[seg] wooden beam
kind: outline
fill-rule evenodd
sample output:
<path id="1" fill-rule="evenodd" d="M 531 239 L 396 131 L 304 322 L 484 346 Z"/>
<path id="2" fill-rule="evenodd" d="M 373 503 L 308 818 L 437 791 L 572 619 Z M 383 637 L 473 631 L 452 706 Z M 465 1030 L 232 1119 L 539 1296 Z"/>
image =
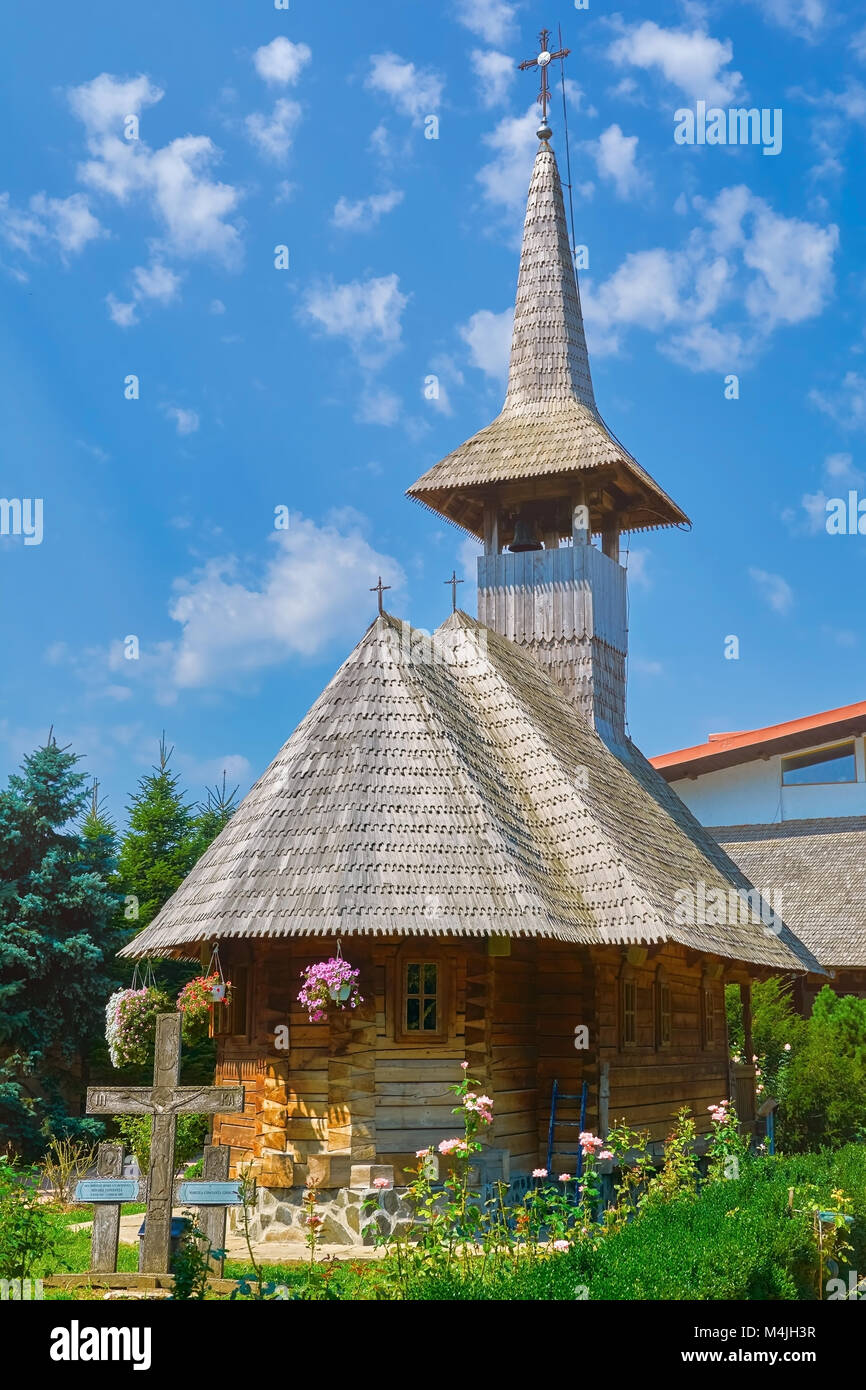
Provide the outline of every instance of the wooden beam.
<path id="1" fill-rule="evenodd" d="M 496 555 L 500 552 L 499 533 L 499 517 L 498 506 L 496 502 L 485 502 L 483 512 L 484 548 L 485 555 Z"/>

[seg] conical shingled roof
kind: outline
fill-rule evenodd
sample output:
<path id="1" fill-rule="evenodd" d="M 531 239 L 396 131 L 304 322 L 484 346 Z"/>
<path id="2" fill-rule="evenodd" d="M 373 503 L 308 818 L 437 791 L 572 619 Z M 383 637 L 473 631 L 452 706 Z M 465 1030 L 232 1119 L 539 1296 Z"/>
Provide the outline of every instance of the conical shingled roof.
<path id="1" fill-rule="evenodd" d="M 152 923 L 124 949 L 123 955 L 198 954 L 198 944 L 217 938 L 368 934 L 539 937 L 588 944 L 676 941 L 698 950 L 778 969 L 815 969 L 818 965 L 786 928 L 778 936 L 752 926 L 682 925 L 675 920 L 676 888 L 703 880 L 708 889 L 746 886 L 746 881 L 636 750 L 612 753 L 529 655 L 466 615 L 457 612 L 430 641 L 385 614 L 374 623 L 216 840 Z"/>
<path id="2" fill-rule="evenodd" d="M 498 418 L 424 474 L 407 492 L 472 533 L 481 536 L 484 492 L 493 484 L 570 475 L 586 479 L 586 471 L 595 471 L 618 490 L 621 529 L 638 530 L 688 522 L 685 515 L 612 435 L 598 412 L 592 385 L 577 279 L 570 249 L 561 184 L 554 152 L 544 139 L 537 154 L 530 185 L 519 274 L 506 402 Z M 601 528 L 600 514 L 590 507 L 594 530 Z"/>

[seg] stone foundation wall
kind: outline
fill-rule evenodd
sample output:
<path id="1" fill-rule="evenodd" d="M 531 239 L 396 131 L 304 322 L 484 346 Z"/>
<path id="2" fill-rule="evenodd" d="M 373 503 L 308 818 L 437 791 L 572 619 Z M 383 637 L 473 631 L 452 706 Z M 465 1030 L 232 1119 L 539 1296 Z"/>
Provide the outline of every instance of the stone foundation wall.
<path id="1" fill-rule="evenodd" d="M 405 1197 L 406 1189 L 356 1187 L 317 1189 L 316 1214 L 324 1221 L 318 1238 L 321 1245 L 373 1246 L 377 1235 L 399 1235 L 407 1233 L 413 1224 L 412 1209 Z M 304 1255 L 306 1234 L 304 1200 L 307 1190 L 304 1186 L 278 1189 L 259 1188 L 257 1209 L 251 1224 L 251 1236 L 254 1241 L 294 1244 L 299 1246 L 299 1256 Z M 229 1214 L 230 1229 L 242 1232 L 243 1218 L 240 1209 L 232 1208 Z M 367 1210 L 365 1205 L 371 1198 L 376 1207 Z"/>

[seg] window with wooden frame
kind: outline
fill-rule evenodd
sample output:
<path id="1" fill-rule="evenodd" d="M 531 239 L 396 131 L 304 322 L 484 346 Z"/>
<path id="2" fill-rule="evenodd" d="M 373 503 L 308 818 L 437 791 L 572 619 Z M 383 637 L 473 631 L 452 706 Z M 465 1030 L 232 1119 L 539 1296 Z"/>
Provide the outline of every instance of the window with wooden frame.
<path id="1" fill-rule="evenodd" d="M 249 965 L 234 965 L 226 973 L 231 983 L 230 1000 L 228 1004 L 214 1003 L 210 1035 L 216 1037 L 248 1035 L 249 999 L 252 970 Z"/>
<path id="2" fill-rule="evenodd" d="M 655 983 L 655 1043 L 657 1050 L 670 1047 L 672 1040 L 672 1011 L 670 983 L 664 970 L 659 968 Z"/>
<path id="3" fill-rule="evenodd" d="M 716 1041 L 716 1004 L 715 991 L 712 984 L 709 980 L 703 979 L 701 989 L 701 1008 L 702 1040 L 704 1048 L 712 1048 Z"/>
<path id="4" fill-rule="evenodd" d="M 397 1009 L 395 1024 L 395 1036 L 398 1041 L 424 1043 L 444 1041 L 448 1035 L 449 984 L 447 963 L 443 957 L 428 952 L 407 950 L 398 956 Z"/>
<path id="5" fill-rule="evenodd" d="M 629 1049 L 637 1046 L 637 981 L 634 974 L 630 969 L 625 969 L 621 977 L 620 984 L 620 1043 L 621 1049 Z"/>
<path id="6" fill-rule="evenodd" d="M 855 747 L 854 740 L 843 742 L 783 757 L 781 761 L 783 786 L 830 784 L 857 782 Z"/>

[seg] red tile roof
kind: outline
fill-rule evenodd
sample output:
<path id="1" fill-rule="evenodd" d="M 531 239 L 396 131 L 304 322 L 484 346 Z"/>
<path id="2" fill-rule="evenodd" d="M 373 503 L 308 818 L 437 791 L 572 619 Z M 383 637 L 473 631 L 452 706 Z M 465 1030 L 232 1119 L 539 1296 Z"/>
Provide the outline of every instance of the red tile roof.
<path id="1" fill-rule="evenodd" d="M 710 734 L 706 743 L 652 757 L 649 762 L 670 782 L 689 775 L 694 776 L 776 754 L 788 752 L 852 736 L 866 731 L 866 701 L 864 701 L 759 729 Z"/>

